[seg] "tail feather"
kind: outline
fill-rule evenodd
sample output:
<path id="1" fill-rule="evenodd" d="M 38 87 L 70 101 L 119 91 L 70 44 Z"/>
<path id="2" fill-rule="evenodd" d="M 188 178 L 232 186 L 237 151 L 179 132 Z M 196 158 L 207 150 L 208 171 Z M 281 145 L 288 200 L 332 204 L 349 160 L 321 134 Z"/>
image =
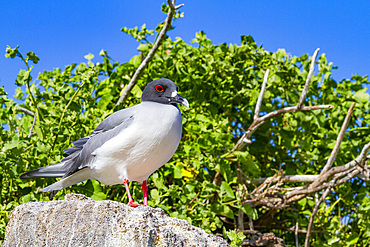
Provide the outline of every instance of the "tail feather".
<path id="1" fill-rule="evenodd" d="M 81 182 L 90 178 L 90 174 L 91 172 L 90 168 L 85 168 L 83 169 L 78 171 L 67 177 L 63 178 L 57 182 L 41 190 L 43 192 L 53 191 L 57 190 L 61 190 L 67 187 L 75 184 Z"/>
<path id="2" fill-rule="evenodd" d="M 64 162 L 62 162 L 56 164 L 44 167 L 39 168 L 35 170 L 30 171 L 25 173 L 20 176 L 21 179 L 34 178 L 50 178 L 61 177 L 67 172 L 61 168 L 64 164 Z"/>

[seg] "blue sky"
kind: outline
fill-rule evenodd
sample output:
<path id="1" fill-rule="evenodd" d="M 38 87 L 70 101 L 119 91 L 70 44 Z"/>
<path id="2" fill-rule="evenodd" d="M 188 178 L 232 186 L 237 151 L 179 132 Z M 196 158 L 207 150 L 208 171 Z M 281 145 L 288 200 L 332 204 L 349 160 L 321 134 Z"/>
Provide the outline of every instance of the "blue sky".
<path id="1" fill-rule="evenodd" d="M 240 35 L 250 35 L 267 50 L 272 51 L 282 48 L 293 55 L 312 54 L 317 47 L 321 48 L 320 53 L 326 53 L 328 60 L 339 68 L 333 74 L 333 78 L 339 81 L 344 78 L 350 78 L 352 74 L 368 75 L 370 71 L 370 1 L 231 1 L 205 0 L 199 1 L 177 0 L 177 4 L 185 3 L 181 9 L 186 16 L 174 22 L 175 29 L 168 33 L 172 38 L 180 37 L 189 44 L 197 32 L 203 30 L 214 43 L 240 43 Z M 14 94 L 15 86 L 14 81 L 20 68 L 25 68 L 19 59 L 13 60 L 4 58 L 6 45 L 13 47 L 19 44 L 21 53 L 25 54 L 29 51 L 35 52 L 40 58 L 39 64 L 34 66 L 33 77 L 35 78 L 39 72 L 67 65 L 86 61 L 83 56 L 89 53 L 95 54 L 94 62 L 99 61 L 99 51 L 103 49 L 114 59 L 122 63 L 128 60 L 137 53 L 137 44 L 134 39 L 119 30 L 124 27 L 132 28 L 146 23 L 149 29 L 154 29 L 156 25 L 164 20 L 165 16 L 161 11 L 161 5 L 164 1 L 151 0 L 143 1 L 66 1 L 2 1 L 0 12 L 0 83 L 10 95 Z"/>

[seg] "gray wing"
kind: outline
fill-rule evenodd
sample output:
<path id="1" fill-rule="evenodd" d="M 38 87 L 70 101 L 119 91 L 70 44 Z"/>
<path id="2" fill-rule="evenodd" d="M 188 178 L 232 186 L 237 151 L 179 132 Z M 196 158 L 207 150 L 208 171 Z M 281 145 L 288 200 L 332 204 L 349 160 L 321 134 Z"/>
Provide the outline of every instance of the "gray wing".
<path id="1" fill-rule="evenodd" d="M 138 105 L 132 107 L 120 110 L 112 114 L 103 120 L 97 127 L 94 131 L 91 136 L 85 137 L 73 142 L 74 146 L 63 151 L 70 155 L 61 161 L 65 162 L 62 168 L 66 172 L 63 177 L 67 177 L 79 170 L 87 167 L 90 162 L 94 157 L 92 154 L 94 151 L 112 138 L 116 136 L 130 125 L 134 119 L 137 108 Z"/>

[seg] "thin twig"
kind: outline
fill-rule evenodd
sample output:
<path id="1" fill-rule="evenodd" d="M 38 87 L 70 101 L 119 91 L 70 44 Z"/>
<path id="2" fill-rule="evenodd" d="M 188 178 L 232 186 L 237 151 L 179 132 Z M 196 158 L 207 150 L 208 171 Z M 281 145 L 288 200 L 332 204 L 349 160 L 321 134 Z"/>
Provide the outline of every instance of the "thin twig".
<path id="1" fill-rule="evenodd" d="M 260 231 L 252 230 L 237 230 L 237 232 L 241 232 L 245 234 L 252 235 L 260 235 L 263 233 L 258 232 Z"/>
<path id="2" fill-rule="evenodd" d="M 265 122 L 270 119 L 278 115 L 284 114 L 290 112 L 305 111 L 309 111 L 321 109 L 331 109 L 335 107 L 332 105 L 317 105 L 315 106 L 304 106 L 299 109 L 296 106 L 292 107 L 288 107 L 271 112 L 261 117 L 252 124 L 248 129 L 250 131 L 251 131 L 253 134 L 257 127 L 258 127 Z"/>
<path id="3" fill-rule="evenodd" d="M 354 101 L 350 107 L 347 114 L 345 119 L 343 123 L 339 133 L 334 147 L 328 160 L 326 164 L 322 170 L 320 174 L 320 175 L 323 174 L 330 169 L 339 150 L 339 148 L 345 132 L 349 123 L 351 115 L 353 111 L 354 107 L 356 103 Z"/>
<path id="4" fill-rule="evenodd" d="M 310 194 L 320 191 L 327 188 L 328 187 L 328 183 L 323 182 L 318 185 L 319 186 L 312 187 L 311 186 L 302 189 L 289 192 L 288 192 L 284 195 L 286 199 L 286 203 L 290 204 L 301 199 L 307 195 Z M 336 182 L 335 186 L 338 186 L 346 182 L 352 178 L 359 175 L 360 174 L 360 170 L 355 168 L 352 168 L 342 173 L 344 177 L 340 179 Z M 339 177 L 338 175 L 335 179 L 336 179 L 340 178 Z M 367 165 L 366 168 L 368 168 Z"/>
<path id="5" fill-rule="evenodd" d="M 82 82 L 70 99 L 66 106 L 65 106 L 61 116 L 59 120 L 58 128 L 57 131 L 58 131 L 56 135 L 52 146 L 52 150 L 53 150 L 56 144 L 59 134 L 61 131 L 61 127 L 64 117 L 65 114 L 70 105 L 74 100 L 77 95 L 86 82 L 87 80 L 88 79 L 82 81 Z"/>
<path id="6" fill-rule="evenodd" d="M 289 228 L 287 227 L 272 225 L 274 226 L 258 226 L 258 225 L 254 227 L 257 229 L 264 229 L 271 230 L 275 229 L 284 231 L 295 232 L 296 230 L 296 228 L 294 227 Z M 318 230 L 313 230 L 310 232 L 315 233 L 327 233 L 326 231 Z M 307 233 L 307 230 L 302 229 L 298 229 L 298 233 Z"/>
<path id="7" fill-rule="evenodd" d="M 282 182 L 312 182 L 316 180 L 319 176 L 320 175 L 287 175 L 283 176 L 275 178 L 274 182 L 278 182 L 276 181 L 280 178 Z M 260 184 L 270 178 L 258 178 L 253 180 L 255 183 Z"/>
<path id="8" fill-rule="evenodd" d="M 265 89 L 265 85 L 267 81 L 268 73 L 269 70 L 266 71 L 262 88 L 257 101 L 256 106 L 253 123 L 251 125 L 234 146 L 230 152 L 233 152 L 237 150 L 241 150 L 247 143 L 251 143 L 250 137 L 256 130 L 260 126 L 264 123 L 269 119 L 278 115 L 283 114 L 287 112 L 292 112 L 309 110 L 334 108 L 332 105 L 311 106 L 307 108 L 303 106 L 303 102 L 306 96 L 308 89 L 314 70 L 316 58 L 320 48 L 317 48 L 312 57 L 310 69 L 308 75 L 306 79 L 305 85 L 297 105 L 293 107 L 289 107 L 278 110 L 265 115 L 263 117 L 259 117 L 260 108 Z"/>
<path id="9" fill-rule="evenodd" d="M 236 169 L 244 176 L 248 179 L 248 183 L 252 184 L 255 188 L 257 187 L 252 179 L 247 175 L 239 168 Z M 261 184 L 263 182 L 262 180 Z"/>
<path id="10" fill-rule="evenodd" d="M 332 180 L 329 187 L 327 188 L 319 200 L 316 204 L 310 217 L 309 221 L 309 225 L 308 225 L 306 237 L 305 242 L 305 247 L 309 247 L 310 245 L 311 230 L 312 230 L 313 222 L 320 205 L 324 201 L 327 196 L 329 192 L 333 187 L 335 183 L 335 180 Z"/>
<path id="11" fill-rule="evenodd" d="M 32 135 L 32 131 L 35 125 L 37 116 L 38 115 L 34 114 L 33 122 L 31 128 L 30 128 L 28 137 L 29 139 Z M 38 109 L 38 106 L 37 107 Z"/>
<path id="12" fill-rule="evenodd" d="M 238 229 L 240 230 L 244 230 L 244 213 L 242 209 L 240 207 L 238 210 L 238 216 L 237 221 Z M 240 167 L 240 163 L 238 161 L 237 164 L 237 182 L 238 186 L 237 187 L 237 191 L 240 192 L 240 188 L 239 185 L 245 185 L 244 181 Z M 242 196 L 243 198 L 245 194 L 244 187 L 241 192 Z"/>
<path id="13" fill-rule="evenodd" d="M 354 169 L 353 171 L 349 172 L 346 176 L 342 178 L 337 181 L 336 182 L 334 186 L 335 187 L 340 185 L 357 176 L 360 172 L 360 170 L 358 169 Z"/>
<path id="14" fill-rule="evenodd" d="M 299 227 L 299 222 L 297 217 L 295 228 L 295 239 L 296 247 L 299 247 L 298 233 Z"/>
<path id="15" fill-rule="evenodd" d="M 255 121 L 259 116 L 260 110 L 266 86 L 269 72 L 269 69 L 267 69 L 264 75 L 264 77 L 262 86 L 257 102 L 255 110 L 254 119 Z"/>
<path id="16" fill-rule="evenodd" d="M 237 225 L 237 229 L 240 230 L 244 230 L 244 211 L 243 213 L 242 209 L 239 208 L 238 211 Z"/>
<path id="17" fill-rule="evenodd" d="M 128 84 L 122 91 L 119 99 L 116 104 L 117 105 L 125 101 L 134 86 L 137 84 L 138 80 L 145 69 L 154 56 L 164 38 L 165 37 L 168 30 L 170 28 L 175 10 L 183 6 L 183 4 L 181 4 L 177 6 L 175 6 L 175 1 L 171 2 L 172 1 L 168 0 L 169 8 L 170 6 L 169 11 L 164 25 L 158 37 L 158 38 L 152 48 L 149 52 L 148 54 L 137 69 L 131 80 Z"/>
<path id="18" fill-rule="evenodd" d="M 303 101 L 305 100 L 308 90 L 311 79 L 313 75 L 316 59 L 318 53 L 320 49 L 318 48 L 317 48 L 314 53 L 312 57 L 310 68 L 305 84 L 304 88 L 301 95 L 298 103 L 297 106 L 298 109 L 302 107 L 303 105 Z"/>
<path id="19" fill-rule="evenodd" d="M 370 142 L 363 147 L 359 156 L 344 165 L 331 168 L 324 175 L 297 175 L 279 176 L 276 173 L 273 177 L 257 179 L 257 182 L 262 182 L 262 184 L 247 196 L 251 199 L 243 200 L 243 204 L 248 203 L 253 207 L 260 205 L 265 205 L 272 208 L 287 208 L 289 205 L 306 197 L 310 194 L 319 192 L 326 189 L 330 186 L 330 182 L 326 182 L 330 179 L 335 180 L 334 187 L 338 186 L 357 176 L 361 175 L 361 172 L 370 168 L 369 165 L 364 164 L 370 157 L 368 153 L 370 149 Z M 285 194 L 281 194 L 280 191 L 285 190 L 285 188 L 279 188 L 280 185 L 285 182 L 309 182 L 311 181 L 315 182 L 317 186 L 312 186 L 313 183 L 309 185 L 287 189 Z M 276 183 L 275 186 L 271 184 Z"/>
<path id="20" fill-rule="evenodd" d="M 245 133 L 242 136 L 234 146 L 231 151 L 232 152 L 236 151 L 237 150 L 241 150 L 245 145 L 245 143 L 251 143 L 250 138 L 252 135 L 257 129 L 260 126 L 268 120 L 276 116 L 290 112 L 304 111 L 308 111 L 320 109 L 331 109 L 335 106 L 331 105 L 318 105 L 316 106 L 304 106 L 299 109 L 298 110 L 297 106 L 292 107 L 288 107 L 271 112 L 255 120 Z"/>
<path id="21" fill-rule="evenodd" d="M 366 144 L 362 150 L 360 154 L 356 159 L 356 161 L 361 165 L 359 166 L 363 166 L 366 160 L 370 158 L 368 155 L 368 153 L 370 149 L 370 142 Z"/>
<path id="22" fill-rule="evenodd" d="M 17 104 L 17 109 L 26 114 L 32 117 L 35 117 L 35 114 L 29 110 L 22 107 L 18 105 Z"/>
<path id="23" fill-rule="evenodd" d="M 189 202 L 188 207 L 189 208 L 191 208 L 191 205 L 196 199 L 200 194 L 200 190 L 193 199 Z"/>
<path id="24" fill-rule="evenodd" d="M 34 96 L 31 91 L 31 87 L 30 84 L 29 84 L 32 78 L 30 74 L 31 71 L 29 66 L 28 63 L 28 59 L 25 59 L 21 53 L 18 53 L 18 55 L 25 64 L 27 68 L 27 70 L 29 73 L 27 75 L 26 81 L 26 85 L 27 91 L 30 96 L 35 108 L 37 107 L 37 103 L 35 98 L 34 97 Z M 38 115 L 38 111 L 36 114 Z"/>
<path id="25" fill-rule="evenodd" d="M 304 188 L 303 186 L 300 186 L 296 187 L 289 187 L 275 188 L 276 191 L 292 191 L 299 190 Z"/>
<path id="26" fill-rule="evenodd" d="M 254 231 L 254 226 L 252 217 L 248 216 L 249 222 L 249 227 L 251 231 Z"/>

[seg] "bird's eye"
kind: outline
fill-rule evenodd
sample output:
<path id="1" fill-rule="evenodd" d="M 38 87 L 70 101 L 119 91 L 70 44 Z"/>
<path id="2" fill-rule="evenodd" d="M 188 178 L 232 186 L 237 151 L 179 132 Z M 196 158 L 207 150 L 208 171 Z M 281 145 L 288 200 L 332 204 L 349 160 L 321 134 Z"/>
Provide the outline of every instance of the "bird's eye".
<path id="1" fill-rule="evenodd" d="M 160 93 L 164 91 L 164 89 L 162 85 L 157 85 L 156 87 L 155 85 L 155 90 Z"/>

